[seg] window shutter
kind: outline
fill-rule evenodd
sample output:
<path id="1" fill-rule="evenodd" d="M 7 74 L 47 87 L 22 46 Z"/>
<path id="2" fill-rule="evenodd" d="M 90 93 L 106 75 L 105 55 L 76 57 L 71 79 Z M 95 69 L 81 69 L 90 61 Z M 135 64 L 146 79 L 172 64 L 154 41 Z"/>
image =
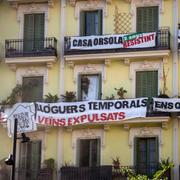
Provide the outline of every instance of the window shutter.
<path id="1" fill-rule="evenodd" d="M 24 17 L 24 51 L 31 51 L 33 48 L 33 43 L 32 38 L 34 34 L 34 18 L 33 14 L 25 14 Z"/>
<path id="2" fill-rule="evenodd" d="M 136 97 L 147 97 L 151 98 L 154 97 L 158 95 L 158 71 L 140 71 L 136 72 Z"/>
<path id="3" fill-rule="evenodd" d="M 156 31 L 158 30 L 159 10 L 158 6 L 153 6 L 151 7 L 138 7 L 137 10 L 137 15 L 136 22 L 137 32 L 149 32 Z"/>
<path id="4" fill-rule="evenodd" d="M 100 157 L 101 147 L 101 139 L 99 137 L 97 140 L 97 166 L 100 166 L 100 159 L 101 155 Z"/>
<path id="5" fill-rule="evenodd" d="M 102 75 L 100 74 L 98 74 L 99 85 L 98 92 L 98 98 L 99 100 L 103 97 L 101 97 L 102 93 Z"/>
<path id="6" fill-rule="evenodd" d="M 80 13 L 80 36 L 85 36 L 85 13 L 86 12 L 82 11 Z"/>
<path id="7" fill-rule="evenodd" d="M 78 101 L 82 101 L 82 95 L 81 82 L 81 76 L 83 75 L 79 74 L 78 77 L 78 93 L 77 91 L 78 97 Z"/>
<path id="8" fill-rule="evenodd" d="M 44 43 L 44 14 L 35 14 L 34 17 L 34 46 L 36 50 L 39 49 L 43 49 Z"/>
<path id="9" fill-rule="evenodd" d="M 102 35 L 102 24 L 103 26 L 102 17 L 102 10 L 98 10 L 98 35 Z"/>

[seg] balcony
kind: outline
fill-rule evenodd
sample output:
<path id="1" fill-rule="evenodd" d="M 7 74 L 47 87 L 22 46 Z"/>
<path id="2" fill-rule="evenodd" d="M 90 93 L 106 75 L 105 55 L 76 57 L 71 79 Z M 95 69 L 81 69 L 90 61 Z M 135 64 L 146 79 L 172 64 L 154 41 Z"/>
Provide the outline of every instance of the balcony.
<path id="1" fill-rule="evenodd" d="M 168 27 L 162 27 L 156 32 L 145 33 L 121 34 L 111 35 L 93 36 L 65 37 L 65 56 L 66 60 L 79 60 L 92 59 L 115 58 L 133 58 L 138 57 L 136 58 L 143 57 L 163 57 L 169 55 L 170 43 L 170 33 Z M 142 51 L 144 53 L 138 53 Z"/>
<path id="2" fill-rule="evenodd" d="M 49 38 L 41 39 L 30 39 L 26 40 L 22 39 L 17 39 L 5 40 L 5 62 L 8 64 L 17 64 L 22 63 L 20 64 L 27 63 L 40 63 L 44 62 L 49 64 L 53 63 L 56 59 L 57 53 L 57 42 L 56 38 L 52 37 L 47 37 Z"/>

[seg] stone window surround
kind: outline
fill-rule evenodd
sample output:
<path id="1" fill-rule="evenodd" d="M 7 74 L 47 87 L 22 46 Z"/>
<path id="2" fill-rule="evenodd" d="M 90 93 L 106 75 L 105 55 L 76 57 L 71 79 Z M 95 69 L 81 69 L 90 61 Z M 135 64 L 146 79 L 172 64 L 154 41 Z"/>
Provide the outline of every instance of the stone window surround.
<path id="1" fill-rule="evenodd" d="M 105 65 L 103 64 L 87 64 L 85 65 L 75 65 L 74 68 L 74 81 L 76 89 L 77 94 L 78 92 L 78 78 L 79 74 L 89 75 L 94 74 L 101 74 L 102 80 L 101 85 L 101 89 L 103 93 L 103 83 L 106 79 L 105 74 Z"/>
<path id="2" fill-rule="evenodd" d="M 131 5 L 130 9 L 131 8 L 130 10 L 132 15 L 132 32 L 136 32 L 136 11 L 137 7 L 142 7 L 155 6 L 159 6 L 159 28 L 161 25 L 161 14 L 163 14 L 164 10 L 164 5 L 163 0 L 131 0 Z"/>
<path id="3" fill-rule="evenodd" d="M 22 84 L 23 80 L 23 77 L 28 77 L 43 76 L 43 96 L 44 94 L 45 85 L 48 83 L 48 69 L 46 67 L 42 67 L 36 66 L 38 67 L 31 66 L 27 66 L 29 67 L 21 67 L 17 68 L 16 73 L 16 84 Z"/>
<path id="4" fill-rule="evenodd" d="M 105 140 L 104 135 L 105 137 L 104 133 L 105 133 L 103 129 L 83 129 L 79 130 L 73 130 L 72 133 L 72 143 L 73 155 L 74 159 L 73 160 L 73 164 L 76 165 L 77 163 L 77 140 L 80 139 L 95 139 L 100 138 L 101 143 L 100 158 L 100 164 L 104 163 L 103 162 L 103 158 L 102 160 L 103 156 L 102 157 L 103 153 L 103 149 L 105 145 Z"/>
<path id="5" fill-rule="evenodd" d="M 20 24 L 19 39 L 23 39 L 24 35 L 24 16 L 25 14 L 29 14 L 44 13 L 45 15 L 44 36 L 46 37 L 48 32 L 47 31 L 48 27 L 49 15 L 49 9 L 48 4 L 44 4 L 30 3 L 32 4 L 27 4 L 19 5 L 17 11 L 17 20 L 19 23 Z"/>
<path id="6" fill-rule="evenodd" d="M 45 139 L 46 137 L 46 131 L 41 130 L 41 131 L 32 132 L 28 133 L 26 133 L 26 136 L 30 138 L 31 142 L 32 141 L 40 140 L 41 142 L 41 166 L 44 160 L 46 147 Z M 19 163 L 19 157 L 20 159 L 19 155 L 20 149 L 21 140 L 17 141 L 17 149 L 16 153 L 17 151 L 17 156 L 16 167 L 18 167 Z"/>
<path id="7" fill-rule="evenodd" d="M 131 149 L 131 164 L 134 165 L 134 141 L 135 137 L 144 138 L 154 137 L 158 137 L 159 151 L 159 162 L 161 159 L 161 148 L 163 144 L 162 133 L 162 128 L 158 127 L 142 127 L 138 128 L 131 128 L 129 132 L 129 145 Z"/>
<path id="8" fill-rule="evenodd" d="M 101 9 L 103 13 L 102 24 L 103 24 L 102 27 L 102 34 L 104 34 L 105 24 L 105 20 L 104 20 L 107 15 L 107 3 L 104 1 L 95 0 L 93 1 L 80 1 L 76 2 L 75 9 L 75 13 L 74 15 L 77 20 L 78 26 L 77 32 L 80 36 L 80 12 L 83 11 L 92 11 Z"/>
<path id="9" fill-rule="evenodd" d="M 140 62 L 134 62 L 130 63 L 130 80 L 132 80 L 132 97 L 135 98 L 136 90 L 136 72 L 139 71 L 150 71 L 157 70 L 158 72 L 158 91 L 159 93 L 160 85 L 160 79 L 162 79 L 163 73 L 163 62 L 161 61 L 142 61 Z"/>

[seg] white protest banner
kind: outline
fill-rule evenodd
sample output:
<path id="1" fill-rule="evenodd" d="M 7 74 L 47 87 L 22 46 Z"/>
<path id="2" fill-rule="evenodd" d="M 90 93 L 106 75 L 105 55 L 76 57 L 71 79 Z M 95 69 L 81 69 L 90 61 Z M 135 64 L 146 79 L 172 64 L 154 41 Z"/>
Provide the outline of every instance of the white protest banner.
<path id="1" fill-rule="evenodd" d="M 35 131 L 37 129 L 35 121 L 35 108 L 34 103 L 18 103 L 13 106 L 13 108 L 6 114 L 8 114 L 7 121 L 8 133 L 10 137 L 14 132 L 14 119 L 16 118 L 18 122 L 17 125 L 17 133 L 21 133 Z"/>
<path id="2" fill-rule="evenodd" d="M 89 50 L 108 49 L 128 48 L 144 48 L 153 47 L 155 46 L 155 42 L 156 32 L 153 32 L 149 33 L 137 33 L 129 34 L 111 35 L 91 36 L 87 36 L 71 37 L 70 40 L 70 49 L 79 50 Z"/>
<path id="3" fill-rule="evenodd" d="M 141 117 L 145 117 L 146 115 L 147 103 L 147 98 L 138 98 L 136 99 L 114 100 L 107 100 L 99 101 L 101 100 L 93 101 L 87 101 L 68 103 L 49 103 L 51 104 L 45 103 L 36 103 L 36 123 L 48 125 L 53 126 L 68 126 L 81 124 L 88 123 L 99 123 L 113 121 L 115 122 L 133 118 Z"/>
<path id="4" fill-rule="evenodd" d="M 171 112 L 180 112 L 180 99 L 176 98 L 153 98 L 154 101 L 153 106 L 153 110 L 156 111 Z"/>

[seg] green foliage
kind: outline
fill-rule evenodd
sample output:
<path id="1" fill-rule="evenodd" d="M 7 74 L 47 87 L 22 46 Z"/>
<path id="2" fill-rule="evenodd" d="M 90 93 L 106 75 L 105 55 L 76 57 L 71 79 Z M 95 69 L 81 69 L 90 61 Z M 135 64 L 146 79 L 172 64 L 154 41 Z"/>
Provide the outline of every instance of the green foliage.
<path id="1" fill-rule="evenodd" d="M 52 93 L 47 93 L 49 94 L 45 95 L 44 102 L 49 103 L 54 103 L 58 102 L 59 99 L 57 94 L 55 95 L 50 94 Z"/>
<path id="2" fill-rule="evenodd" d="M 165 178 L 165 173 L 171 168 L 174 166 L 172 162 L 170 162 L 168 161 L 170 160 L 166 161 L 166 163 L 160 163 L 160 169 L 155 172 L 153 176 L 152 180 L 166 180 L 167 178 L 166 176 Z M 124 175 L 128 177 L 128 180 L 149 180 L 148 176 L 146 175 L 136 174 L 133 170 L 128 167 L 121 167 L 120 170 L 120 172 Z"/>
<path id="3" fill-rule="evenodd" d="M 43 164 L 44 168 L 46 168 L 50 169 L 55 170 L 55 160 L 53 158 L 49 158 L 49 159 L 44 160 Z"/>
<path id="4" fill-rule="evenodd" d="M 124 99 L 125 97 L 123 96 L 127 93 L 127 89 L 126 91 L 123 87 L 118 88 L 120 89 L 116 88 L 114 89 L 117 91 L 117 95 L 119 98 L 120 99 Z"/>
<path id="5" fill-rule="evenodd" d="M 75 102 L 76 100 L 76 92 L 70 91 L 66 91 L 65 95 L 61 95 L 63 99 L 63 102 Z"/>
<path id="6" fill-rule="evenodd" d="M 21 86 L 23 85 L 17 84 L 12 90 L 11 94 L 4 100 L 0 103 L 3 105 L 15 105 L 13 104 L 17 103 L 17 96 L 22 96 L 23 89 L 26 87 Z"/>
<path id="7" fill-rule="evenodd" d="M 115 98 L 116 97 L 112 94 L 111 96 L 106 96 L 105 100 L 114 100 Z"/>

